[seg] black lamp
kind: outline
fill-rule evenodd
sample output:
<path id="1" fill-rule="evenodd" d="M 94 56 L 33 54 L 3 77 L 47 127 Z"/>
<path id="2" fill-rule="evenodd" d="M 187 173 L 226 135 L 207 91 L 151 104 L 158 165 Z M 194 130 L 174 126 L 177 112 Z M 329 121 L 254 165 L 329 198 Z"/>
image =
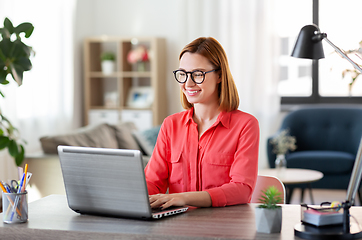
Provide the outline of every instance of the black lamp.
<path id="1" fill-rule="evenodd" d="M 327 37 L 327 33 L 321 33 L 317 25 L 307 25 L 302 28 L 297 39 L 296 43 L 291 56 L 298 58 L 304 58 L 317 60 L 323 58 L 324 58 L 324 53 L 322 44 L 322 40 L 324 40 L 334 48 L 336 52 L 340 54 L 344 58 L 352 64 L 356 69 L 362 73 L 362 68 L 351 59 L 340 49 L 331 42 Z"/>
<path id="2" fill-rule="evenodd" d="M 320 33 L 319 28 L 315 25 L 307 25 L 302 28 L 297 39 L 294 49 L 292 53 L 292 56 L 297 58 L 318 59 L 325 58 L 324 53 L 321 38 L 320 38 L 316 36 L 321 36 Z"/>
<path id="3" fill-rule="evenodd" d="M 362 171 L 362 138 L 359 147 L 348 188 L 346 200 L 343 204 L 343 226 L 333 226 L 317 227 L 302 223 L 297 224 L 294 228 L 296 236 L 307 239 L 357 239 L 362 238 L 362 232 L 359 227 L 350 223 L 350 216 L 349 209 L 353 204 L 356 193 L 361 181 Z M 324 40 L 334 48 L 340 55 L 351 63 L 356 69 L 362 73 L 362 68 L 351 59 L 340 49 L 327 39 L 327 33 L 321 33 L 317 25 L 307 25 L 302 28 L 297 39 L 295 46 L 292 53 L 292 56 L 298 58 L 304 58 L 317 60 L 325 57 L 324 56 L 322 41 Z"/>

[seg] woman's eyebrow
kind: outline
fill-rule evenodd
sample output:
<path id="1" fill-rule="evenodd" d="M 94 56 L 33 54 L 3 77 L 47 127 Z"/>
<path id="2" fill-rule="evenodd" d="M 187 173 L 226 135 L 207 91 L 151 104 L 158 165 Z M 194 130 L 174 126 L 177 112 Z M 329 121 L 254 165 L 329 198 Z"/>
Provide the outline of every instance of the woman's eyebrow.
<path id="1" fill-rule="evenodd" d="M 188 72 L 198 71 L 202 71 L 203 72 L 206 70 L 203 68 L 196 68 L 194 69 L 193 69 L 190 71 Z M 185 69 L 181 68 L 177 69 L 180 70 L 187 71 Z"/>

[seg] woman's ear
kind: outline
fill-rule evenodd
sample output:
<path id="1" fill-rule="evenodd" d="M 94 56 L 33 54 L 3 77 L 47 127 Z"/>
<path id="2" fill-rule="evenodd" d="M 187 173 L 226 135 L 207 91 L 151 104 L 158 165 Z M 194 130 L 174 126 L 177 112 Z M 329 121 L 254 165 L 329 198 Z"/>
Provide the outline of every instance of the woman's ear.
<path id="1" fill-rule="evenodd" d="M 221 83 L 221 74 L 219 74 L 219 77 L 217 83 Z"/>

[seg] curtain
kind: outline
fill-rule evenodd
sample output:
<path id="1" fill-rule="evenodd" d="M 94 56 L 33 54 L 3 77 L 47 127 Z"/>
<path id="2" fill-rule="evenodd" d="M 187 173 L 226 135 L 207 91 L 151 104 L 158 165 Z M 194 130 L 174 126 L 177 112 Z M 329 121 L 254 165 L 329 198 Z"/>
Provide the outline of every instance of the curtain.
<path id="1" fill-rule="evenodd" d="M 33 66 L 32 70 L 24 73 L 23 84 L 20 88 L 9 76 L 10 83 L 6 86 L 0 85 L 1 90 L 6 97 L 0 100 L 0 108 L 4 115 L 8 117 L 20 133 L 20 137 L 26 141 L 26 154 L 40 149 L 39 137 L 49 134 L 56 134 L 70 129 L 73 125 L 74 106 L 73 47 L 73 16 L 75 0 L 31 0 L 18 0 L 14 1 L 0 0 L 0 23 L 2 28 L 5 17 L 9 18 L 15 26 L 23 22 L 31 22 L 34 26 L 34 31 L 31 37 L 23 40 L 26 44 L 32 47 L 35 52 L 35 56 L 31 58 Z M 0 179 L 6 180 L 12 178 L 17 179 L 17 171 L 13 160 L 5 150 L 0 153 Z"/>
<path id="2" fill-rule="evenodd" d="M 274 18 L 273 14 L 274 0 L 232 0 L 228 1 L 210 0 L 180 0 L 180 12 L 187 12 L 189 17 L 185 18 L 181 16 L 179 20 L 182 24 L 181 33 L 182 46 L 198 37 L 203 36 L 211 36 L 217 39 L 223 46 L 227 54 L 231 70 L 238 89 L 240 100 L 240 110 L 253 114 L 259 121 L 261 134 L 260 139 L 259 168 L 264 168 L 268 167 L 266 151 L 266 145 L 267 137 L 274 133 L 276 123 L 278 119 L 280 104 L 280 99 L 277 94 L 277 57 L 279 44 L 278 38 L 275 34 Z"/>

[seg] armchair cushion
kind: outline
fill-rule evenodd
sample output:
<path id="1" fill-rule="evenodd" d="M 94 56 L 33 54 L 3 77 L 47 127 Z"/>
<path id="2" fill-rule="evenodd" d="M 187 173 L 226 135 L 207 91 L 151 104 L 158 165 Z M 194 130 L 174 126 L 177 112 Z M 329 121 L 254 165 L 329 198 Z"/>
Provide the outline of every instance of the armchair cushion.
<path id="1" fill-rule="evenodd" d="M 291 168 L 302 168 L 311 169 L 323 172 L 324 174 L 337 173 L 335 174 L 347 173 L 351 173 L 354 164 L 355 158 L 353 154 L 345 152 L 331 151 L 303 151 L 299 152 L 292 152 L 287 155 L 287 166 Z"/>

